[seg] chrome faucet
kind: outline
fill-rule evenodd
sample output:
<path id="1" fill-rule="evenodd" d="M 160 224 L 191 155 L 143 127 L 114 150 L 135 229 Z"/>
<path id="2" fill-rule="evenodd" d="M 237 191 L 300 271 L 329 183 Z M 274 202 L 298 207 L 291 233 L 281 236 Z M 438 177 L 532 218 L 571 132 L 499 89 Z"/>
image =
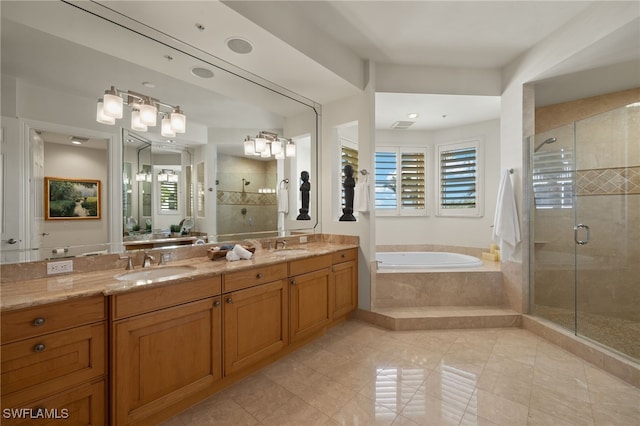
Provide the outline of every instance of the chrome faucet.
<path id="1" fill-rule="evenodd" d="M 282 244 L 282 249 L 285 249 L 287 244 L 287 240 L 285 239 L 284 239 L 280 241 L 276 240 L 275 245 L 276 250 L 278 249 L 278 245 L 279 243 Z"/>
<path id="2" fill-rule="evenodd" d="M 169 252 L 164 252 L 160 254 L 160 259 L 158 263 L 159 267 L 161 265 L 166 265 L 168 261 L 169 261 L 171 257 L 171 253 Z"/>
<path id="3" fill-rule="evenodd" d="M 121 256 L 120 259 L 123 260 L 127 260 L 127 265 L 125 269 L 128 270 L 133 270 L 134 268 L 133 263 L 132 256 Z"/>
<path id="4" fill-rule="evenodd" d="M 155 257 L 150 255 L 149 253 L 145 252 L 144 255 L 143 263 L 142 264 L 142 268 L 146 268 L 151 266 L 151 262 L 155 260 Z"/>

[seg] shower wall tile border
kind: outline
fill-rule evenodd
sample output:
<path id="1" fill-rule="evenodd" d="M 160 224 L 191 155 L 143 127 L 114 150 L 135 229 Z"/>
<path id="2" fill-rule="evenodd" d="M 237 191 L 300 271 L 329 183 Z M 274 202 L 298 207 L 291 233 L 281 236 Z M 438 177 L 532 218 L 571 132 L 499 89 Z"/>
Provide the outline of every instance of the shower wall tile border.
<path id="1" fill-rule="evenodd" d="M 581 170 L 577 171 L 576 181 L 577 191 L 577 195 L 581 196 L 596 195 L 613 195 L 640 194 L 640 165 L 633 167 L 629 167 L 602 169 Z"/>
<path id="2" fill-rule="evenodd" d="M 235 191 L 229 191 L 217 190 L 217 198 L 218 204 L 227 205 L 277 205 L 277 198 L 275 193 L 255 193 Z"/>

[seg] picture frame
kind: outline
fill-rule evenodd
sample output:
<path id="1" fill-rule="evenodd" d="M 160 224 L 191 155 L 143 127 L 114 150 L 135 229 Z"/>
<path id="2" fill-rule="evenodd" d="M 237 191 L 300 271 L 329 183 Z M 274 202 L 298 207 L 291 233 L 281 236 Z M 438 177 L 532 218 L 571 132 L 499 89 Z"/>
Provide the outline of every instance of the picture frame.
<path id="1" fill-rule="evenodd" d="M 97 220 L 101 218 L 101 181 L 94 179 L 64 178 L 55 177 L 44 177 L 44 200 L 45 220 Z"/>

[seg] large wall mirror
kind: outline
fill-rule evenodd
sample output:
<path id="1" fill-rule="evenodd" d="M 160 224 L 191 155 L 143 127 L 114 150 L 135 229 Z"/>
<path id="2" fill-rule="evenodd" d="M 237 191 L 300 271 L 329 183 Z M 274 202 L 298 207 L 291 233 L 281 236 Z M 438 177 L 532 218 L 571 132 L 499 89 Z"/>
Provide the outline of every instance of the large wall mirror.
<path id="1" fill-rule="evenodd" d="M 128 249 L 152 247 L 153 240 L 175 238 L 176 243 L 210 242 L 278 235 L 313 230 L 318 222 L 317 135 L 318 105 L 270 84 L 121 15 L 114 18 L 109 10 L 95 3 L 2 1 L 1 5 L 2 85 L 2 262 L 8 263 L 117 252 Z M 86 187 L 93 187 L 101 215 L 51 218 L 46 214 L 57 201 L 52 189 L 44 184 L 46 177 L 60 178 L 76 186 L 64 197 L 87 206 Z M 123 101 L 123 116 L 112 125 L 96 122 L 97 103 L 113 90 Z M 296 220 L 301 207 L 300 178 L 302 171 L 309 172 L 311 185 L 309 220 Z M 187 118 L 185 133 L 162 131 L 162 120 L 177 110 Z M 135 119 L 143 112 L 140 106 L 148 100 L 158 108 L 156 125 L 141 126 Z M 255 147 L 264 141 L 270 154 L 250 153 L 247 141 Z"/>

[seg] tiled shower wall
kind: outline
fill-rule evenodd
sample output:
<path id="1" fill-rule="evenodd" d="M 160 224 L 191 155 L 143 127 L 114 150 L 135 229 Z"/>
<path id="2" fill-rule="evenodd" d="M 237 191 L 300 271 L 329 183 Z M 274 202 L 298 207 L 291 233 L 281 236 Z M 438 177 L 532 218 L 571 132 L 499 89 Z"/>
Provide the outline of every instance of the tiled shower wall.
<path id="1" fill-rule="evenodd" d="M 572 148 L 575 130 L 576 150 L 576 183 L 577 203 L 572 209 L 550 210 L 536 210 L 535 215 L 534 249 L 535 253 L 535 304 L 573 311 L 576 300 L 580 312 L 601 313 L 636 320 L 640 291 L 637 281 L 640 274 L 640 264 L 631 260 L 640 258 L 640 151 L 640 107 L 625 107 L 640 100 L 640 88 L 539 108 L 536 112 L 536 143 L 554 135 L 559 141 L 542 149 Z M 573 229 L 576 220 L 590 227 L 590 243 L 577 247 L 578 291 L 574 292 L 575 271 L 573 267 L 575 247 Z"/>
<path id="2" fill-rule="evenodd" d="M 275 230 L 277 226 L 277 206 L 275 193 L 260 193 L 259 190 L 263 188 L 276 189 L 276 160 L 264 161 L 241 157 L 226 155 L 219 155 L 218 159 L 217 190 L 217 234 L 229 234 L 248 233 Z M 245 183 L 249 182 L 248 186 L 243 184 L 243 178 Z"/>

